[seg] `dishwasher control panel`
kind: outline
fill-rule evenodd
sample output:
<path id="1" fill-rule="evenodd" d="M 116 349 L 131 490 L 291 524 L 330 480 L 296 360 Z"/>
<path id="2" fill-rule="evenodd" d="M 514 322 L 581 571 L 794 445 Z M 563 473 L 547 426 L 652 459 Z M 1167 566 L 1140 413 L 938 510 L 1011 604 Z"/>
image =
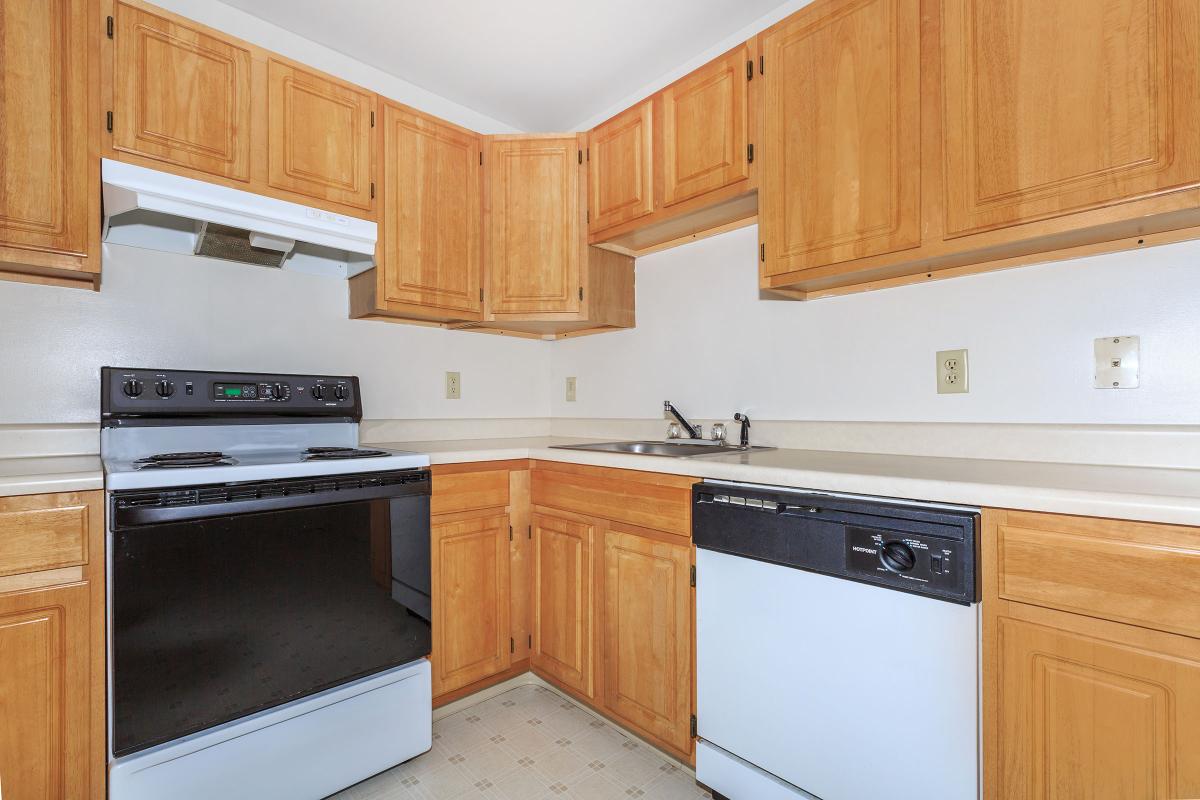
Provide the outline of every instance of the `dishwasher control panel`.
<path id="1" fill-rule="evenodd" d="M 900 531 L 851 526 L 846 527 L 846 563 L 849 572 L 870 579 L 900 585 L 907 583 L 955 592 L 961 590 L 964 577 L 963 542 L 947 538 Z"/>

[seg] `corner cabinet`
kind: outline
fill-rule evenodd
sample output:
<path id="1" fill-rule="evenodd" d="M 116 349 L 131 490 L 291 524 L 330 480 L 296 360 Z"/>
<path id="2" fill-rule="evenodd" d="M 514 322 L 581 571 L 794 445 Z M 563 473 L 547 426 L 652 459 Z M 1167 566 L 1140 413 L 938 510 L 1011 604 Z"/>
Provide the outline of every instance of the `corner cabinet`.
<path id="1" fill-rule="evenodd" d="M 88 287 L 97 286 L 99 275 L 99 169 L 96 132 L 99 17 L 97 4 L 91 0 L 6 0 L 0 6 L 0 196 L 0 279 Z"/>

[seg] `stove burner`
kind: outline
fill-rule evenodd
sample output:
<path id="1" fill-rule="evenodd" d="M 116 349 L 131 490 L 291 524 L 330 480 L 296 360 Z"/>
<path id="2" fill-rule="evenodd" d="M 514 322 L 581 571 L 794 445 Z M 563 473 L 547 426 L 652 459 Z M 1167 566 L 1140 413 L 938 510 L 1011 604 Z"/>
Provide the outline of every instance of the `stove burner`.
<path id="1" fill-rule="evenodd" d="M 386 456 L 390 453 L 374 449 L 363 449 L 347 447 L 310 447 L 305 452 L 305 461 L 333 460 L 366 458 Z"/>
<path id="2" fill-rule="evenodd" d="M 137 469 L 148 469 L 183 468 L 205 466 L 217 466 L 232 465 L 237 462 L 226 454 L 216 451 L 194 451 L 156 454 L 134 461 Z"/>

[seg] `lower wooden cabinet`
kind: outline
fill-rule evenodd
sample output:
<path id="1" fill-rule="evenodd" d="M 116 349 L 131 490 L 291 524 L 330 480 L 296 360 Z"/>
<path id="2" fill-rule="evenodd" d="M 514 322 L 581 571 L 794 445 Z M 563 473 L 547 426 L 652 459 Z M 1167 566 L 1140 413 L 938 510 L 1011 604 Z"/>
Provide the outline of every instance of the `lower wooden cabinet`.
<path id="1" fill-rule="evenodd" d="M 614 527 L 604 533 L 603 633 L 604 675 L 603 704 L 610 712 L 631 727 L 648 734 L 684 753 L 689 752 L 691 740 L 693 633 L 694 602 L 690 586 L 691 548 L 687 543 L 670 542 Z"/>
<path id="2" fill-rule="evenodd" d="M 0 550 L 0 797 L 16 800 L 98 800 L 104 797 L 105 728 L 103 503 L 100 491 L 0 498 L 0 541 L 10 544 Z"/>
<path id="3" fill-rule="evenodd" d="M 535 511 L 533 518 L 533 604 L 534 624 L 531 666 L 565 686 L 589 697 L 594 696 L 593 653 L 592 639 L 594 619 L 592 571 L 594 525 Z"/>

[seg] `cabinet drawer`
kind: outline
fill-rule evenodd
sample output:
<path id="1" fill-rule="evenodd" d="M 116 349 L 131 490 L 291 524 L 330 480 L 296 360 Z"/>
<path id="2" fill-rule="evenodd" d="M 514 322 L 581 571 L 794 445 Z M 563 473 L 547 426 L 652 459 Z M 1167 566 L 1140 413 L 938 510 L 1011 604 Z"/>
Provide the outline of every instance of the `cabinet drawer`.
<path id="1" fill-rule="evenodd" d="M 691 534 L 691 485 L 697 479 L 681 476 L 664 475 L 626 470 L 568 465 L 552 465 L 535 468 L 532 479 L 532 497 L 535 504 L 686 536 Z"/>
<path id="2" fill-rule="evenodd" d="M 996 529 L 998 560 L 998 594 L 1003 598 L 1196 637 L 1200 637 L 1200 528 L 1008 511 L 999 517 Z"/>
<path id="3" fill-rule="evenodd" d="M 0 576 L 4 576 L 81 565 L 87 563 L 89 521 L 90 513 L 100 513 L 98 503 L 81 494 L 60 494 L 0 498 Z"/>
<path id="4" fill-rule="evenodd" d="M 472 472 L 440 473 L 435 469 L 433 477 L 431 504 L 431 513 L 435 515 L 480 509 L 506 507 L 509 502 L 509 473 L 506 469 Z"/>

